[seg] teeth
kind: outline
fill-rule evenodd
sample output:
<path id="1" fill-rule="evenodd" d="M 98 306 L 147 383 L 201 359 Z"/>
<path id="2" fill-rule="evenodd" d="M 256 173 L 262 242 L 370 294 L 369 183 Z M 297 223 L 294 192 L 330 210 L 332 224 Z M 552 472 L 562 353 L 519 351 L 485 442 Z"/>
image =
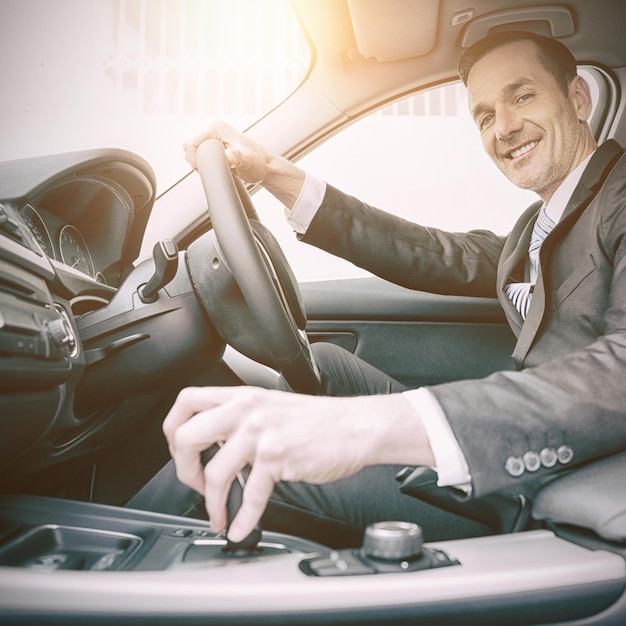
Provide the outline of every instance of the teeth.
<path id="1" fill-rule="evenodd" d="M 521 147 L 521 148 L 515 150 L 510 153 L 510 157 L 512 158 L 516 158 L 528 152 L 537 145 L 538 142 L 534 141 Z"/>

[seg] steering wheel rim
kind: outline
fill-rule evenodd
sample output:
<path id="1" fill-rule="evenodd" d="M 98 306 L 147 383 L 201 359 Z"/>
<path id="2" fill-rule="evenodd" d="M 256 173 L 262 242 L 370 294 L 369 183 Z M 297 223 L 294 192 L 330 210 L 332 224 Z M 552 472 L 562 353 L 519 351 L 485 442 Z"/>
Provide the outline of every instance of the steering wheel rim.
<path id="1" fill-rule="evenodd" d="M 299 329 L 276 277 L 278 272 L 269 268 L 277 261 L 275 257 L 261 251 L 240 196 L 241 189 L 247 194 L 244 184 L 237 186 L 224 152 L 223 143 L 211 139 L 203 142 L 197 149 L 196 160 L 215 234 L 222 254 L 243 296 L 249 310 L 257 322 L 269 349 L 289 386 L 295 391 L 304 393 L 317 394 L 321 386 L 321 379 L 307 340 L 302 323 Z M 279 262 L 284 262 L 287 266 L 280 276 L 293 276 L 284 256 Z M 292 278 L 294 290 L 298 292 L 298 284 Z M 299 317 L 306 320 L 302 311 Z M 252 202 L 247 200 L 248 210 Z"/>

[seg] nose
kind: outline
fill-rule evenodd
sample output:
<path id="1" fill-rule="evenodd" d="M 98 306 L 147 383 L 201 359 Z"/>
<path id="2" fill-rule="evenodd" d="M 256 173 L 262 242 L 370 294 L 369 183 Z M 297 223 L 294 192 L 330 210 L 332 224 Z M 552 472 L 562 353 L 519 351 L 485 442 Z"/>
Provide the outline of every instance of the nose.
<path id="1" fill-rule="evenodd" d="M 522 129 L 523 123 L 521 117 L 514 112 L 510 107 L 505 106 L 497 107 L 494 126 L 496 138 L 500 140 L 506 140 Z"/>

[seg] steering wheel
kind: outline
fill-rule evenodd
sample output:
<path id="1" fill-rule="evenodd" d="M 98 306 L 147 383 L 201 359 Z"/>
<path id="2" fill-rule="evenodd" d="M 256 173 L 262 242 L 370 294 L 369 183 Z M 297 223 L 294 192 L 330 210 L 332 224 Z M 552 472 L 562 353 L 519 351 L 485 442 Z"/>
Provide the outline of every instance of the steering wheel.
<path id="1" fill-rule="evenodd" d="M 203 302 L 218 331 L 226 342 L 253 358 L 257 358 L 259 340 L 264 344 L 262 352 L 269 350 L 271 364 L 279 369 L 292 390 L 303 393 L 316 394 L 320 392 L 321 380 L 305 331 L 306 317 L 298 284 L 280 247 L 269 231 L 256 220 L 256 212 L 245 186 L 234 177 L 226 158 L 223 144 L 216 140 L 207 140 L 198 147 L 196 157 L 198 170 L 206 197 L 215 239 L 209 260 L 206 247 L 202 254 L 202 268 L 198 268 L 198 252 L 193 253 L 191 245 L 188 254 L 190 268 L 196 285 L 202 280 Z M 216 297 L 206 293 L 214 287 L 201 278 L 218 269 L 223 271 L 225 267 L 235 281 L 237 290 L 232 284 L 220 291 L 228 297 Z M 250 336 L 250 326 L 254 327 L 255 338 L 242 342 L 242 336 Z M 229 301 L 225 310 L 225 300 Z"/>

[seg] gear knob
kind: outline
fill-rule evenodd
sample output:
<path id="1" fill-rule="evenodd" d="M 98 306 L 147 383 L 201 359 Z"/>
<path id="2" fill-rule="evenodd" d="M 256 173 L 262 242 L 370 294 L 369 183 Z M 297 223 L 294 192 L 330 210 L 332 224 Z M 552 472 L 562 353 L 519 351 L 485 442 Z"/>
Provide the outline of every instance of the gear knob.
<path id="1" fill-rule="evenodd" d="M 239 542 L 231 542 L 228 538 L 228 530 L 242 503 L 243 497 L 243 491 L 245 487 L 245 481 L 249 473 L 249 468 L 245 468 L 238 473 L 230 488 L 227 500 L 227 523 L 226 528 L 227 544 L 223 550 L 229 552 L 242 551 L 253 551 L 261 538 L 262 532 L 260 525 L 257 525 L 249 535 L 243 540 Z M 215 444 L 208 449 L 201 453 L 201 461 L 205 466 L 220 449 L 221 444 Z"/>

